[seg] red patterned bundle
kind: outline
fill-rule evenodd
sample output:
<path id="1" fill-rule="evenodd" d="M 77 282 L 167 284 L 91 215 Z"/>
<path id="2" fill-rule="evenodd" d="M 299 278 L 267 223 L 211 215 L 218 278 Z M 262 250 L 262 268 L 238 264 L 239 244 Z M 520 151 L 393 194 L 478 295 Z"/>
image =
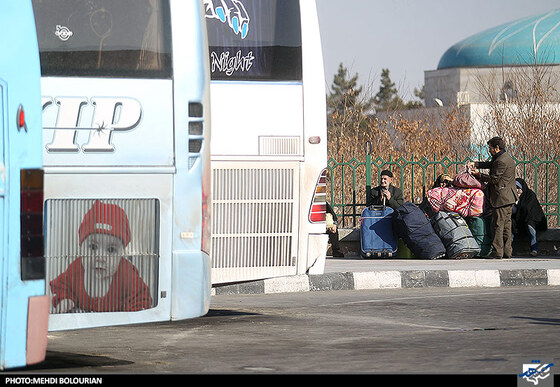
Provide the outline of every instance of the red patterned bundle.
<path id="1" fill-rule="evenodd" d="M 483 213 L 484 199 L 484 195 L 482 190 L 474 188 L 465 189 L 441 187 L 431 189 L 427 193 L 427 197 L 430 204 L 435 212 L 443 211 L 450 212 L 455 212 L 464 217 L 472 217 L 479 216 Z"/>

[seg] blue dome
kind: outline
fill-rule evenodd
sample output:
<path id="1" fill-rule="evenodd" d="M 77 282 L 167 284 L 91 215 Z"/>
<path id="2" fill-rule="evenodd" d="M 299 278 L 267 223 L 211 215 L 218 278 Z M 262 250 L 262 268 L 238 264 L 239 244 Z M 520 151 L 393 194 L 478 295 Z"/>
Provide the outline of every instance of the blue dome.
<path id="1" fill-rule="evenodd" d="M 535 60 L 540 64 L 560 64 L 560 8 L 537 16 L 527 17 L 492 28 L 474 35 L 450 47 L 441 58 L 437 69 L 461 67 L 475 67 L 521 65 L 534 64 Z"/>

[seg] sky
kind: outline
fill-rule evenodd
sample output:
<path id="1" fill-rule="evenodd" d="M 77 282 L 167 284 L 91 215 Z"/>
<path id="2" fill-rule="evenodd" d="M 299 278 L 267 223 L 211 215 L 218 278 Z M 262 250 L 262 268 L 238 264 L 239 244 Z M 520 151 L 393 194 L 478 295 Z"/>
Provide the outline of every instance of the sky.
<path id="1" fill-rule="evenodd" d="M 556 0 L 316 0 L 321 34 L 327 91 L 328 93 L 340 63 L 347 67 L 351 75 L 358 74 L 358 84 L 371 89 L 374 96 L 379 89 L 379 81 L 382 68 L 389 68 L 391 80 L 395 83 L 401 97 L 406 101 L 414 99 L 413 90 L 424 86 L 424 71 L 435 70 L 441 57 L 449 47 L 468 37 L 485 30 L 527 16 L 537 15 L 560 7 L 560 1 Z"/>

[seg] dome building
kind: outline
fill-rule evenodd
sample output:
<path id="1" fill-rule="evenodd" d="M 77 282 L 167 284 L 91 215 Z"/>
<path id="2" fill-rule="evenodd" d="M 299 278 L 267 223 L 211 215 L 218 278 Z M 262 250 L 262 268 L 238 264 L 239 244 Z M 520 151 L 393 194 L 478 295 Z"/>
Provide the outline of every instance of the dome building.
<path id="1" fill-rule="evenodd" d="M 437 70 L 425 71 L 425 90 L 427 106 L 435 106 L 434 97 L 441 101 L 444 105 L 485 102 L 480 90 L 480 83 L 492 78 L 496 82 L 502 82 L 507 89 L 508 74 L 512 73 L 513 69 L 522 66 L 544 65 L 551 66 L 550 73 L 560 76 L 560 8 L 535 16 L 528 17 L 501 25 L 476 34 L 452 46 L 444 53 L 439 62 Z"/>
<path id="2" fill-rule="evenodd" d="M 484 31 L 467 38 L 451 46 L 440 59 L 437 70 L 425 71 L 425 95 L 426 107 L 451 106 L 464 106 L 464 110 L 469 114 L 476 130 L 476 116 L 480 114 L 489 103 L 507 102 L 522 93 L 521 89 L 529 84 L 527 74 L 546 74 L 549 87 L 556 89 L 556 95 L 560 89 L 560 8 L 539 15 L 522 18 Z"/>

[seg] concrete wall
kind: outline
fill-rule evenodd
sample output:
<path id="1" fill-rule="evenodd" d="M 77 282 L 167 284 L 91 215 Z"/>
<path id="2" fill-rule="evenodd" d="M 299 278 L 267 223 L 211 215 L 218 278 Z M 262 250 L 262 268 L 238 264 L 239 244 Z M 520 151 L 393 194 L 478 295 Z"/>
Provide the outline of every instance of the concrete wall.
<path id="1" fill-rule="evenodd" d="M 508 79 L 521 80 L 526 77 L 530 77 L 534 70 L 533 66 L 516 66 L 518 67 L 466 68 L 455 68 L 425 71 L 425 83 L 424 87 L 426 107 L 438 106 L 433 100 L 436 98 L 442 101 L 444 106 L 483 103 L 488 103 L 487 98 L 488 90 L 492 90 L 499 94 Z M 539 74 L 543 73 L 550 77 L 551 87 L 555 87 L 557 91 L 560 90 L 560 65 L 549 65 L 539 70 Z M 499 98 L 498 94 L 494 98 Z"/>

